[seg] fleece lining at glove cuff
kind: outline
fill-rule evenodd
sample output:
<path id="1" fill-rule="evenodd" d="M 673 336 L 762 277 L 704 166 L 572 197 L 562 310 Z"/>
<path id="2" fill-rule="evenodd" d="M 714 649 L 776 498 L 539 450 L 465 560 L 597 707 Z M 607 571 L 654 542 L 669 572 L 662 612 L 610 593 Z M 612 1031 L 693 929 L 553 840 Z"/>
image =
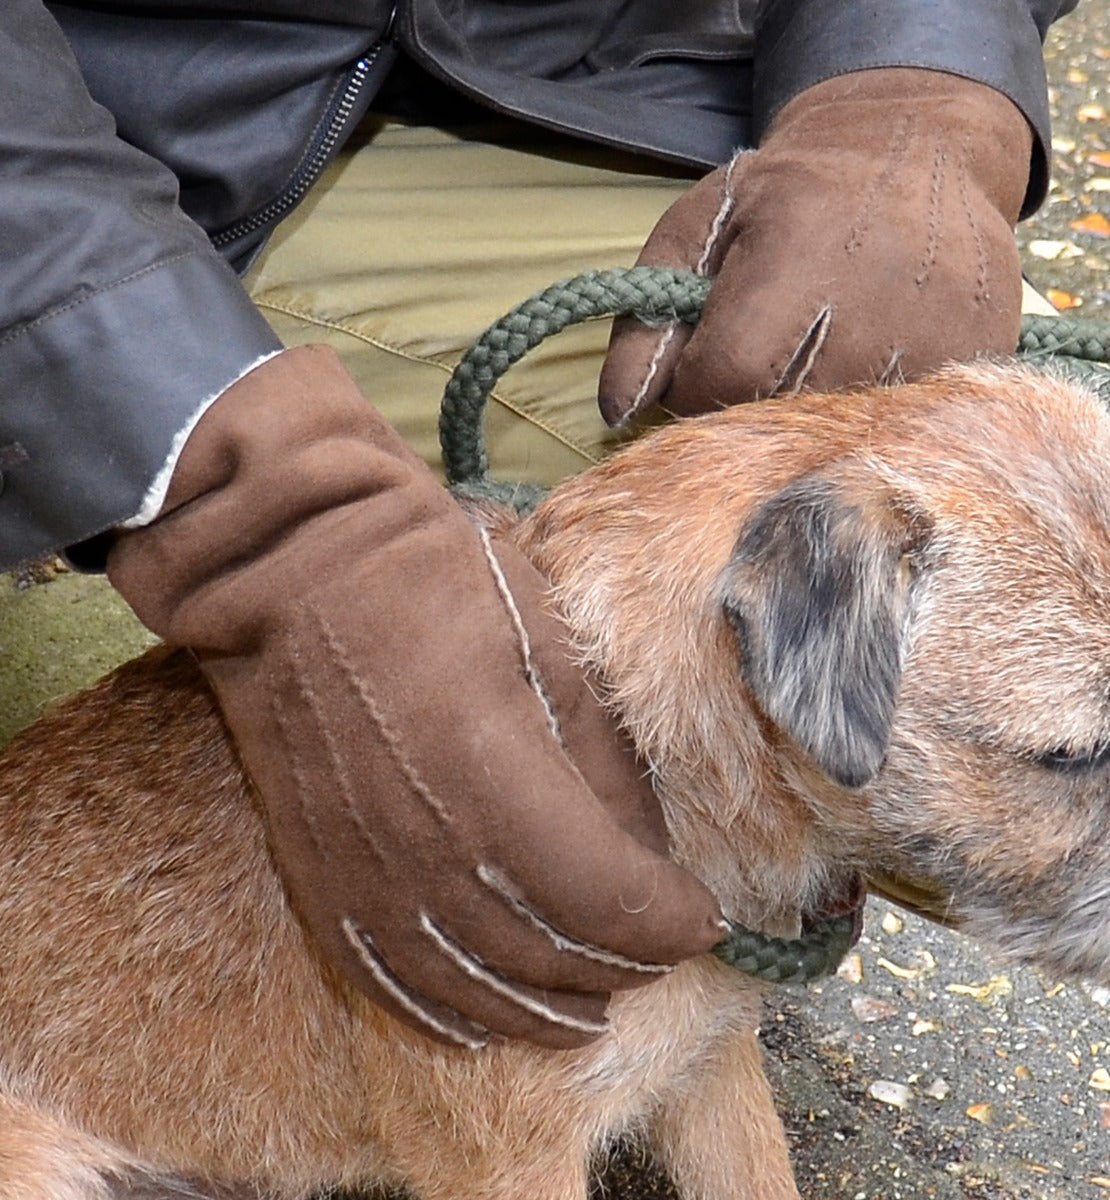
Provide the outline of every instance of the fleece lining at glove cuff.
<path id="1" fill-rule="evenodd" d="M 882 0 L 882 4 L 852 0 L 762 0 L 757 18 L 753 117 L 756 136 L 761 138 L 780 109 L 797 94 L 816 84 L 853 71 L 886 67 L 912 67 L 943 71 L 987 84 L 1006 95 L 1024 114 L 1036 132 L 1022 217 L 1038 208 L 1047 190 L 1050 123 L 1040 27 L 1027 0 Z"/>

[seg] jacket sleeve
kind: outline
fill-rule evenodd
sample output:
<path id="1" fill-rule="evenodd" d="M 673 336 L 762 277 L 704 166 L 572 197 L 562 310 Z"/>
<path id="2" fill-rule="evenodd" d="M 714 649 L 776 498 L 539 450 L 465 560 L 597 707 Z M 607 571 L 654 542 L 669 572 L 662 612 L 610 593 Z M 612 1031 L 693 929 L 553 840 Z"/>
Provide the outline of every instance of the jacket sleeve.
<path id="1" fill-rule="evenodd" d="M 877 67 L 919 67 L 950 72 L 991 86 L 1008 96 L 1023 111 L 1036 133 L 1023 217 L 1038 207 L 1047 191 L 1050 127 L 1042 45 L 1049 24 L 1075 7 L 1079 0 L 874 0 L 760 0 L 756 15 L 754 119 L 757 138 L 787 101 L 810 86 L 852 71 Z"/>
<path id="2" fill-rule="evenodd" d="M 39 0 L 6 0 L 0 11 L 0 318 L 0 565 L 10 565 L 139 517 L 180 444 L 208 404 L 252 366 L 282 348 L 231 271 L 177 205 L 177 181 L 165 167 L 118 139 L 111 116 L 90 99 L 64 36 Z"/>

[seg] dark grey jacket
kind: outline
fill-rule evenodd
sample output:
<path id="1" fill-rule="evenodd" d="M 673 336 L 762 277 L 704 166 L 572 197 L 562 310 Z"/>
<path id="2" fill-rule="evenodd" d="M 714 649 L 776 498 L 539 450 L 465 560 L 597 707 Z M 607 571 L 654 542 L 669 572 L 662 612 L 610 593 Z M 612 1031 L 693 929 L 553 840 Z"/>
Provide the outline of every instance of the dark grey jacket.
<path id="1" fill-rule="evenodd" d="M 607 144 L 634 147 L 666 160 L 706 169 L 751 143 L 787 99 L 824 78 L 869 66 L 916 65 L 951 71 L 995 86 L 1021 106 L 1037 132 L 1026 210 L 1044 196 L 1048 124 L 1041 42 L 1048 25 L 1078 0 L 547 0 L 167 0 L 3 0 L 0 23 L 0 565 L 74 543 L 133 518 L 198 413 L 256 361 L 279 348 L 228 265 L 242 268 L 271 228 L 296 204 L 370 104 L 399 54 L 479 104 Z"/>

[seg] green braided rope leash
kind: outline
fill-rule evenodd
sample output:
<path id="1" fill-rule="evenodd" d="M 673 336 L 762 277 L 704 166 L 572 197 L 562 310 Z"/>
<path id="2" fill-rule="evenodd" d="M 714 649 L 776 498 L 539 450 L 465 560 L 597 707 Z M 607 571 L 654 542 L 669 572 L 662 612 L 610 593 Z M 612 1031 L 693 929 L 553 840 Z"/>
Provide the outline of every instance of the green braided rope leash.
<path id="1" fill-rule="evenodd" d="M 534 505 L 543 492 L 531 485 L 501 483 L 490 478 L 482 422 L 485 404 L 497 380 L 517 361 L 546 338 L 577 322 L 603 317 L 632 316 L 649 325 L 658 327 L 675 321 L 696 324 L 713 280 L 687 271 L 650 267 L 588 271 L 539 291 L 492 324 L 465 353 L 447 385 L 442 402 L 439 423 L 440 446 L 449 484 L 469 493 L 490 496 L 524 510 Z M 1110 387 L 1110 375 L 1103 366 L 1110 362 L 1110 325 L 1090 319 L 1027 316 L 1023 320 L 1018 352 L 1031 361 L 1054 359 L 1078 374 L 1092 374 L 1103 388 Z"/>
<path id="2" fill-rule="evenodd" d="M 725 963 L 765 982 L 784 985 L 804 984 L 835 972 L 855 940 L 856 930 L 855 913 L 820 919 L 795 939 L 785 940 L 752 930 L 736 922 L 729 921 L 729 934 L 713 948 L 713 953 Z"/>
<path id="3" fill-rule="evenodd" d="M 534 294 L 490 326 L 464 354 L 446 387 L 440 409 L 439 432 L 441 451 L 449 484 L 467 492 L 498 498 L 522 510 L 533 505 L 542 493 L 516 484 L 502 484 L 490 479 L 481 417 L 488 397 L 500 375 L 543 340 L 573 324 L 597 317 L 633 316 L 647 324 L 659 327 L 677 320 L 692 324 L 698 320 L 711 280 L 688 272 L 646 267 L 590 271 L 555 284 Z"/>
<path id="4" fill-rule="evenodd" d="M 1028 315 L 1023 318 L 1018 351 L 1025 358 L 1034 360 L 1052 357 L 1072 360 L 1072 364 L 1095 364 L 1104 367 L 1110 362 L 1110 325 L 1096 319 Z M 1099 371 L 1100 382 L 1105 380 L 1105 371 Z"/>
<path id="5" fill-rule="evenodd" d="M 675 321 L 697 323 L 712 280 L 686 271 L 647 267 L 589 271 L 539 291 L 492 324 L 467 351 L 451 376 L 442 400 L 439 423 L 440 446 L 448 480 L 456 492 L 499 500 L 522 512 L 534 506 L 544 493 L 535 486 L 491 479 L 483 432 L 483 412 L 496 381 L 516 362 L 546 338 L 578 322 L 601 317 L 633 316 L 649 326 L 662 326 Z M 779 939 L 729 921 L 730 933 L 712 951 L 724 962 L 768 983 L 802 984 L 834 972 L 850 948 L 855 937 L 855 912 L 820 919 L 794 940 Z M 1110 361 L 1110 328 L 1096 321 L 1069 318 L 1027 317 L 1023 322 L 1019 352 L 1028 359 L 1064 359 L 1078 373 Z"/>

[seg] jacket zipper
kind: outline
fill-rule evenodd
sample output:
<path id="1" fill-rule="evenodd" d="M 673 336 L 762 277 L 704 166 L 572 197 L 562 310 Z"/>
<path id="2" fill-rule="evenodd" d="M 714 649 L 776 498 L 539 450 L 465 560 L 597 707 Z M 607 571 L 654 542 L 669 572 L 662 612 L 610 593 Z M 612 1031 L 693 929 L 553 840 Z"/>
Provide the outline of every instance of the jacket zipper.
<path id="1" fill-rule="evenodd" d="M 211 237 L 211 244 L 217 249 L 229 245 L 250 234 L 276 224 L 299 204 L 322 174 L 345 133 L 352 113 L 375 64 L 389 42 L 396 13 L 395 8 L 383 35 L 356 63 L 343 87 L 331 102 L 330 109 L 314 142 L 306 152 L 290 180 L 278 195 L 261 208 L 237 221 Z"/>

